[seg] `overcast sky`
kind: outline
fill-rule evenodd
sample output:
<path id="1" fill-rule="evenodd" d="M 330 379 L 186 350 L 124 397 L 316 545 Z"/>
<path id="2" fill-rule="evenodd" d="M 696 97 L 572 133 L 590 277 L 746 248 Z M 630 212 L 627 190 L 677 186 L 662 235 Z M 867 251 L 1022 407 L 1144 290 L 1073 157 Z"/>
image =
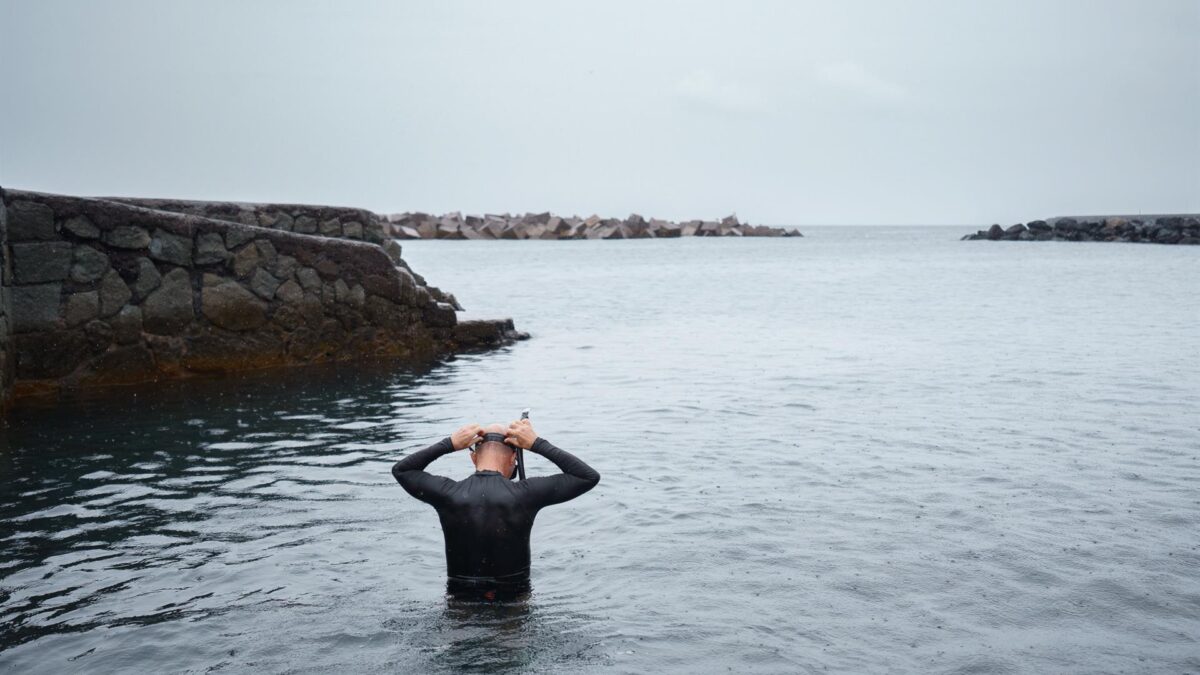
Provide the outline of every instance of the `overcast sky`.
<path id="1" fill-rule="evenodd" d="M 1095 0 L 727 2 L 431 2 L 165 2 L 0 0 L 0 185 L 54 192 L 359 205 L 379 211 L 536 211 L 623 216 L 631 212 L 676 219 L 719 217 L 735 210 L 743 221 L 773 224 L 982 224 L 1064 214 L 1200 211 L 1200 0 Z"/>

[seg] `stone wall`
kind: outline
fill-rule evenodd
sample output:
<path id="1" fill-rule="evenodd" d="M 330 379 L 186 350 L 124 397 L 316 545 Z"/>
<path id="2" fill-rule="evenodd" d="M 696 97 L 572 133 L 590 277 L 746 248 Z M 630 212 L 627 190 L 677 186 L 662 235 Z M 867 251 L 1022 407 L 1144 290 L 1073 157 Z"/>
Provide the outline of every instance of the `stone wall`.
<path id="1" fill-rule="evenodd" d="M 113 197 L 108 200 L 160 210 L 187 214 L 298 233 L 366 241 L 382 245 L 385 239 L 384 226 L 380 218 L 370 211 L 352 208 L 293 204 L 273 204 Z"/>
<path id="2" fill-rule="evenodd" d="M 11 309 L 9 291 L 11 280 L 7 241 L 7 209 L 4 198 L 5 190 L 0 186 L 0 407 L 7 401 L 11 393 L 13 380 L 13 360 L 10 354 L 11 320 Z"/>
<path id="3" fill-rule="evenodd" d="M 963 236 L 962 240 L 1056 241 L 1087 241 L 1200 245 L 1200 215 L 1157 215 L 1153 216 L 1116 216 L 1062 217 L 1045 220 L 1035 220 L 1025 224 L 1018 223 L 1006 228 L 994 223 L 989 229 Z"/>
<path id="4" fill-rule="evenodd" d="M 390 256 L 383 246 L 354 239 L 342 220 L 341 238 L 305 234 L 133 205 L 153 201 L 92 199 L 8 190 L 3 195 L 11 284 L 3 284 L 11 299 L 11 312 L 0 319 L 11 319 L 11 338 L 2 358 L 13 363 L 15 395 L 79 386 L 118 384 L 205 373 L 373 356 L 425 359 L 464 348 L 494 346 L 520 337 L 510 321 L 459 323 L 450 301 L 407 269 L 393 241 Z M 337 209 L 260 206 L 250 213 L 335 213 Z"/>

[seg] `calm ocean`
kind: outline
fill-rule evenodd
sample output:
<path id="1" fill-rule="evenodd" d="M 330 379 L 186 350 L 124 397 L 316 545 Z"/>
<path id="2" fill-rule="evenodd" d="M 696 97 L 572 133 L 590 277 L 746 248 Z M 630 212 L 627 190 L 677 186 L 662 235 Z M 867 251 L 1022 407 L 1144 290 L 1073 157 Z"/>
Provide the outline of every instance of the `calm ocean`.
<path id="1" fill-rule="evenodd" d="M 405 258 L 432 283 L 455 293 L 470 315 L 512 316 L 533 338 L 498 353 L 465 356 L 424 370 L 345 365 L 117 390 L 48 407 L 19 404 L 0 435 L 0 672 L 588 672 L 1200 672 L 1200 248 L 1177 246 L 957 241 L 975 228 L 807 228 L 803 239 L 474 242 L 404 241 Z M 441 532 L 433 510 L 407 496 L 389 474 L 391 462 L 469 422 L 508 421 L 528 405 L 539 433 L 597 467 L 603 481 L 583 498 L 542 512 L 534 529 L 533 595 L 523 604 L 478 606 L 446 602 Z M 454 454 L 430 467 L 454 478 L 470 473 L 466 454 Z M 531 475 L 551 471 L 544 459 L 530 458 Z"/>

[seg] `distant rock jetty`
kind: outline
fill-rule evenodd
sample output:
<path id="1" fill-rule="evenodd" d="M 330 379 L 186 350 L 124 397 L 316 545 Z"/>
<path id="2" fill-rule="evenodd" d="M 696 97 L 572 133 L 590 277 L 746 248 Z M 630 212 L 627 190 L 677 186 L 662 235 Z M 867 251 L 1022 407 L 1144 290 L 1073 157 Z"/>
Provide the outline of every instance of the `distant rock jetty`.
<path id="1" fill-rule="evenodd" d="M 508 214 L 464 215 L 456 212 L 438 216 L 419 212 L 384 215 L 386 233 L 397 239 L 499 240 L 558 240 L 675 238 L 692 236 L 763 237 L 803 237 L 798 229 L 744 224 L 734 214 L 717 221 L 692 220 L 682 223 L 653 218 L 648 220 L 634 213 L 623 220 L 593 216 L 587 218 L 557 216 L 548 212 L 516 216 Z"/>
<path id="2" fill-rule="evenodd" d="M 1200 215 L 1152 215 L 1148 216 L 1115 216 L 1063 217 L 1046 220 L 1035 220 L 1025 224 L 1016 224 L 1005 228 L 996 223 L 988 229 L 964 236 L 964 240 L 1048 241 L 1052 240 L 1069 241 L 1120 242 L 1196 245 L 1200 244 Z"/>

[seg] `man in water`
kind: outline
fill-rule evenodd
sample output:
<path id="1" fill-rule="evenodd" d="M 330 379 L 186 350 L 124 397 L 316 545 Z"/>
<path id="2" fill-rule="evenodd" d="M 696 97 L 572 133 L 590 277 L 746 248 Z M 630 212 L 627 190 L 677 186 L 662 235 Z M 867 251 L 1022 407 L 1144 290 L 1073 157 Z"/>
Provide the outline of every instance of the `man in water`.
<path id="1" fill-rule="evenodd" d="M 528 419 L 521 419 L 506 427 L 497 423 L 485 429 L 476 424 L 464 426 L 445 439 L 394 464 L 392 475 L 410 495 L 435 507 L 444 533 L 449 593 L 455 596 L 481 597 L 488 600 L 519 595 L 529 589 L 530 553 L 530 531 L 539 509 L 576 498 L 599 483 L 599 474 L 584 462 L 537 436 Z M 435 459 L 474 444 L 471 457 L 477 472 L 460 481 L 430 474 L 423 469 Z M 562 471 L 559 475 L 511 481 L 516 468 L 516 448 L 523 448 L 546 457 Z"/>

